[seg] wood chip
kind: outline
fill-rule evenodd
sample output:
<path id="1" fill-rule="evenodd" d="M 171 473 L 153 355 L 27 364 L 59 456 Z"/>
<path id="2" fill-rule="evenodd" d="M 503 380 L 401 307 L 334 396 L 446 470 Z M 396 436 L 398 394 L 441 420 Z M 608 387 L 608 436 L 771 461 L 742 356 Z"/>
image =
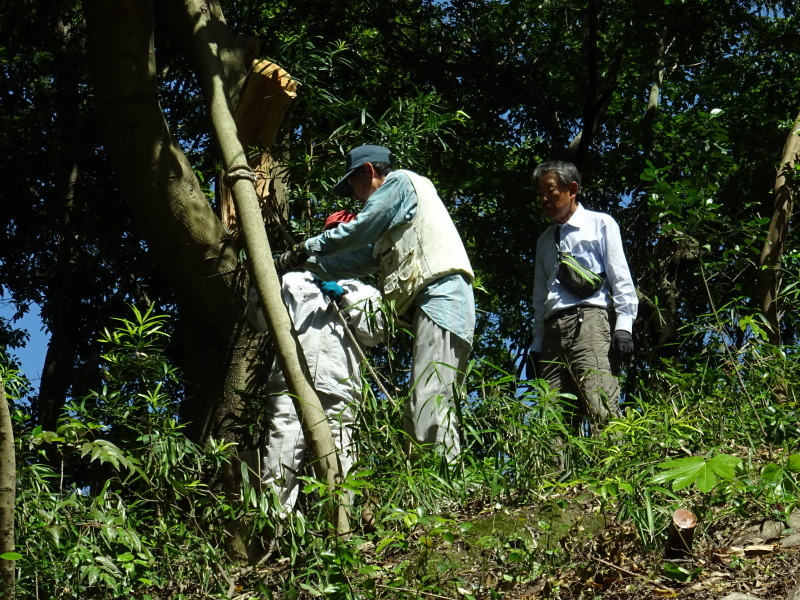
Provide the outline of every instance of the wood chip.
<path id="1" fill-rule="evenodd" d="M 779 546 L 776 544 L 760 544 L 748 546 L 744 548 L 744 554 L 747 556 L 756 556 L 768 554 L 773 553 Z"/>

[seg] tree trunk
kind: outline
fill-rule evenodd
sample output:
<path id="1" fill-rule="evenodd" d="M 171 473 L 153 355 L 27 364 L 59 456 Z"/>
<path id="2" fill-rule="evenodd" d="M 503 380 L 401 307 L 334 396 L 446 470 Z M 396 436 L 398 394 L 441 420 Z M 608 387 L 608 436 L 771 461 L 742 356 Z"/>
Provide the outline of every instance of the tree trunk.
<path id="1" fill-rule="evenodd" d="M 253 64 L 234 115 L 240 141 L 248 153 L 248 164 L 255 170 L 258 177 L 256 188 L 263 220 L 266 224 L 268 240 L 277 236 L 287 242 L 291 237 L 285 229 L 284 224 L 288 219 L 288 191 L 286 183 L 286 167 L 280 157 L 275 155 L 279 132 L 297 95 L 297 82 L 284 70 L 268 60 L 257 60 Z M 240 230 L 235 211 L 232 190 L 223 182 L 218 182 L 221 219 L 233 238 L 238 240 Z"/>
<path id="2" fill-rule="evenodd" d="M 653 82 L 649 93 L 648 102 L 642 126 L 643 130 L 643 149 L 646 159 L 652 161 L 655 159 L 654 144 L 655 143 L 654 128 L 655 120 L 657 116 L 663 82 L 667 51 L 668 47 L 667 38 L 667 27 L 663 25 L 659 32 L 658 41 L 658 51 L 653 76 Z"/>
<path id="3" fill-rule="evenodd" d="M 628 41 L 628 29 L 616 45 L 604 69 L 605 73 L 602 91 L 599 76 L 600 71 L 598 42 L 600 38 L 599 25 L 599 16 L 600 6 L 598 0 L 588 0 L 588 31 L 586 45 L 586 54 L 587 90 L 584 104 L 581 130 L 570 143 L 567 149 L 568 159 L 576 165 L 579 170 L 583 169 L 596 133 L 605 119 L 605 115 L 617 85 L 617 80 Z"/>
<path id="4" fill-rule="evenodd" d="M 0 554 L 15 552 L 14 516 L 16 493 L 16 472 L 13 429 L 3 379 L 0 377 Z M 15 565 L 13 560 L 0 559 L 0 594 L 4 600 L 15 598 Z"/>
<path id="5" fill-rule="evenodd" d="M 281 297 L 279 280 L 271 257 L 272 253 L 261 216 L 259 201 L 252 180 L 232 176 L 248 163 L 243 147 L 239 140 L 231 106 L 224 87 L 223 68 L 217 51 L 218 43 L 213 34 L 218 25 L 212 24 L 218 12 L 205 0 L 184 0 L 188 25 L 192 29 L 197 71 L 209 106 L 214 131 L 233 192 L 234 203 L 243 235 L 253 281 L 263 307 L 269 331 L 275 344 L 278 362 L 284 374 L 307 441 L 315 457 L 314 468 L 317 477 L 327 483 L 330 490 L 335 490 L 342 477 L 341 471 L 327 418 L 313 387 L 297 336 Z M 349 529 L 346 507 L 343 502 L 337 502 L 334 518 L 335 529 L 342 534 Z"/>
<path id="6" fill-rule="evenodd" d="M 126 202 L 153 255 L 175 289 L 181 309 L 179 326 L 194 336 L 183 362 L 188 379 L 183 414 L 189 436 L 199 442 L 211 436 L 251 446 L 253 442 L 247 439 L 247 423 L 242 422 L 241 379 L 239 369 L 255 368 L 256 336 L 244 319 L 247 275 L 219 219 L 215 216 L 181 147 L 171 135 L 158 102 L 158 82 L 153 45 L 154 10 L 149 0 L 123 0 L 111 3 L 100 0 L 87 0 L 84 4 L 88 31 L 87 47 L 98 112 L 106 134 L 106 149 Z M 233 530 L 228 549 L 234 559 L 246 559 L 245 544 L 240 534 Z M 226 482 L 226 490 L 236 486 Z"/>
<path id="7" fill-rule="evenodd" d="M 770 343 L 777 346 L 781 342 L 778 305 L 777 300 L 781 281 L 780 272 L 782 255 L 793 207 L 793 199 L 795 182 L 791 179 L 795 162 L 800 151 L 800 114 L 798 114 L 785 144 L 774 187 L 774 208 L 767 235 L 759 261 L 758 285 L 761 310 L 769 325 L 768 334 Z"/>
<path id="8" fill-rule="evenodd" d="M 678 509 L 672 515 L 667 539 L 665 545 L 665 549 L 664 558 L 668 560 L 673 559 L 687 558 L 691 556 L 694 532 L 697 524 L 697 519 L 693 513 L 685 509 Z"/>
<path id="9" fill-rule="evenodd" d="M 106 131 L 106 149 L 138 228 L 142 231 L 150 250 L 176 290 L 181 309 L 179 326 L 193 333 L 193 353 L 199 364 L 195 370 L 206 375 L 201 382 L 189 385 L 190 400 L 184 416 L 191 422 L 190 435 L 199 441 L 201 433 L 235 440 L 236 434 L 233 424 L 221 417 L 236 413 L 237 394 L 228 392 L 225 378 L 232 365 L 249 359 L 246 353 L 252 334 L 243 317 L 248 278 L 221 223 L 212 210 L 183 151 L 170 133 L 158 102 L 158 86 L 153 48 L 153 13 L 151 3 L 146 0 L 126 0 L 109 4 L 100 0 L 88 0 L 85 4 L 88 34 L 88 56 L 94 84 L 97 107 Z"/>
<path id="10" fill-rule="evenodd" d="M 70 388 L 74 359 L 74 337 L 75 319 L 70 317 L 72 303 L 74 251 L 75 237 L 72 230 L 75 190 L 78 178 L 78 164 L 74 161 L 69 178 L 63 215 L 63 227 L 58 246 L 52 286 L 52 317 L 50 327 L 51 334 L 42 371 L 38 397 L 35 405 L 37 422 L 45 429 L 55 431 L 58 419 Z"/>
<path id="11" fill-rule="evenodd" d="M 238 262 L 237 252 L 218 217 L 213 213 L 180 146 L 170 134 L 158 101 L 158 88 L 153 45 L 153 6 L 148 0 L 121 0 L 112 4 L 101 0 L 85 1 L 88 34 L 88 52 L 99 114 L 107 131 L 107 149 L 125 197 L 151 251 L 172 282 L 180 301 L 182 324 L 193 335 L 192 348 L 198 359 L 189 391 L 191 396 L 186 417 L 195 423 L 190 432 L 239 442 L 246 429 L 238 390 L 247 388 L 257 366 L 253 353 L 258 340 L 244 318 L 248 274 Z M 252 270 L 291 393 L 304 401 L 297 409 L 310 445 L 317 454 L 316 473 L 333 487 L 338 481 L 339 471 L 328 423 L 299 363 L 297 341 L 287 334 L 291 325 L 279 294 L 280 289 L 251 181 L 239 179 L 233 186 L 248 255 L 267 259 L 252 261 Z M 194 45 L 200 77 L 210 103 L 210 110 L 225 166 L 247 164 L 231 118 L 229 82 L 236 77 L 223 77 L 220 43 L 214 35 L 227 30 L 218 19 L 218 7 L 202 2 L 186 2 L 181 5 Z M 346 514 L 340 507 L 336 519 L 337 530 L 347 529 Z"/>
<path id="12" fill-rule="evenodd" d="M 66 183 L 63 207 L 51 212 L 51 218 L 60 225 L 55 247 L 52 274 L 48 280 L 49 293 L 39 301 L 48 314 L 47 325 L 51 333 L 42 370 L 38 396 L 33 404 L 34 413 L 37 423 L 47 430 L 54 430 L 70 390 L 75 398 L 86 389 L 76 383 L 75 363 L 78 352 L 79 329 L 82 321 L 75 313 L 77 289 L 75 285 L 75 267 L 79 253 L 80 236 L 76 235 L 75 216 L 83 217 L 79 204 L 78 185 L 80 170 L 83 166 L 81 157 L 85 156 L 87 142 L 80 113 L 82 81 L 82 71 L 63 58 L 70 56 L 70 46 L 76 34 L 68 22 L 59 19 L 56 28 L 62 51 L 54 77 L 54 81 L 60 101 L 54 115 L 54 129 L 49 134 L 61 136 L 72 148 L 73 158 L 69 161 L 55 159 L 53 176 L 57 182 L 63 177 Z M 101 308 L 95 303 L 94 310 Z M 79 378 L 80 383 L 89 383 Z"/>

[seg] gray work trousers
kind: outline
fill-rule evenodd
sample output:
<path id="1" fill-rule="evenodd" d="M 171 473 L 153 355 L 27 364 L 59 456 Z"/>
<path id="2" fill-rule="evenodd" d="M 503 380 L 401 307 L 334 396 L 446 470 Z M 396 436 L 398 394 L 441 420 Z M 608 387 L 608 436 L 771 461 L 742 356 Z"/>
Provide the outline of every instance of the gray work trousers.
<path id="1" fill-rule="evenodd" d="M 301 424 L 289 394 L 273 394 L 268 397 L 266 420 L 269 436 L 262 462 L 262 482 L 271 487 L 279 498 L 286 512 L 291 511 L 296 503 L 301 483 L 299 479 L 305 460 L 307 443 L 301 428 Z M 328 419 L 342 469 L 342 473 L 345 477 L 354 463 L 354 450 L 351 439 L 354 420 L 352 401 L 318 391 L 317 395 Z"/>
<path id="2" fill-rule="evenodd" d="M 432 446 L 433 450 L 444 454 L 448 462 L 452 463 L 461 451 L 454 397 L 463 384 L 471 346 L 457 336 L 436 324 L 423 310 L 417 309 L 414 319 L 414 339 L 412 373 L 413 390 L 404 410 L 404 431 L 418 444 Z"/>
<path id="3" fill-rule="evenodd" d="M 622 416 L 619 406 L 619 362 L 615 352 L 611 351 L 611 327 L 608 310 L 590 307 L 580 307 L 557 314 L 546 321 L 540 365 L 541 377 L 549 383 L 551 388 L 577 396 L 577 406 L 567 405 L 568 417 L 565 421 L 577 430 L 583 419 L 588 417 L 591 433 L 597 433 L 610 417 Z"/>

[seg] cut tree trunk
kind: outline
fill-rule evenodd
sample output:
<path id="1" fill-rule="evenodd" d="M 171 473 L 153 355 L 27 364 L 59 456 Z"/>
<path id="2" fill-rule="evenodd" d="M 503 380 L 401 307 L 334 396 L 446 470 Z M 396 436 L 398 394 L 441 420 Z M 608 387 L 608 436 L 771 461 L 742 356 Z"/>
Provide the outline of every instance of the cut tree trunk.
<path id="1" fill-rule="evenodd" d="M 274 150 L 282 125 L 297 94 L 298 83 L 282 68 L 268 60 L 256 60 L 253 64 L 234 115 L 239 139 L 247 154 L 247 163 L 257 174 L 256 188 L 263 221 L 270 232 L 282 230 L 282 223 L 288 216 L 285 175 L 286 171 L 280 158 L 275 156 Z M 233 238 L 238 240 L 240 232 L 231 188 L 222 181 L 220 188 L 221 218 Z M 281 232 L 282 238 L 287 238 L 286 234 Z"/>
<path id="2" fill-rule="evenodd" d="M 691 556 L 691 552 L 695 528 L 697 524 L 697 519 L 693 513 L 685 509 L 678 509 L 673 514 L 671 520 L 665 547 L 664 559 L 674 559 L 687 558 Z"/>

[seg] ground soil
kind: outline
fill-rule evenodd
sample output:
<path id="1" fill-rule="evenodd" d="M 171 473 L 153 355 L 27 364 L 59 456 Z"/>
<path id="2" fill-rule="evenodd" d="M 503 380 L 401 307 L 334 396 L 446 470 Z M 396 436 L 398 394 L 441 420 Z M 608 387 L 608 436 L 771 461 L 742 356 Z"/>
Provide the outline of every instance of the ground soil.
<path id="1" fill-rule="evenodd" d="M 663 558 L 663 544 L 667 530 L 654 536 L 647 548 L 633 522 L 619 519 L 613 508 L 596 504 L 587 496 L 576 491 L 546 506 L 482 507 L 475 513 L 461 509 L 459 524 L 469 523 L 469 529 L 450 542 L 441 540 L 429 551 L 383 558 L 384 569 L 394 560 L 415 564 L 420 581 L 427 581 L 422 570 L 438 571 L 458 582 L 453 593 L 447 594 L 444 577 L 440 577 L 429 598 L 496 598 L 525 600 L 534 598 L 622 600 L 652 598 L 751 600 L 786 600 L 797 585 L 800 569 L 800 513 L 784 520 L 752 518 L 742 512 L 714 506 L 704 514 L 697 528 L 691 554 L 685 558 L 668 561 Z M 442 569 L 442 563 L 450 565 L 451 569 Z"/>

